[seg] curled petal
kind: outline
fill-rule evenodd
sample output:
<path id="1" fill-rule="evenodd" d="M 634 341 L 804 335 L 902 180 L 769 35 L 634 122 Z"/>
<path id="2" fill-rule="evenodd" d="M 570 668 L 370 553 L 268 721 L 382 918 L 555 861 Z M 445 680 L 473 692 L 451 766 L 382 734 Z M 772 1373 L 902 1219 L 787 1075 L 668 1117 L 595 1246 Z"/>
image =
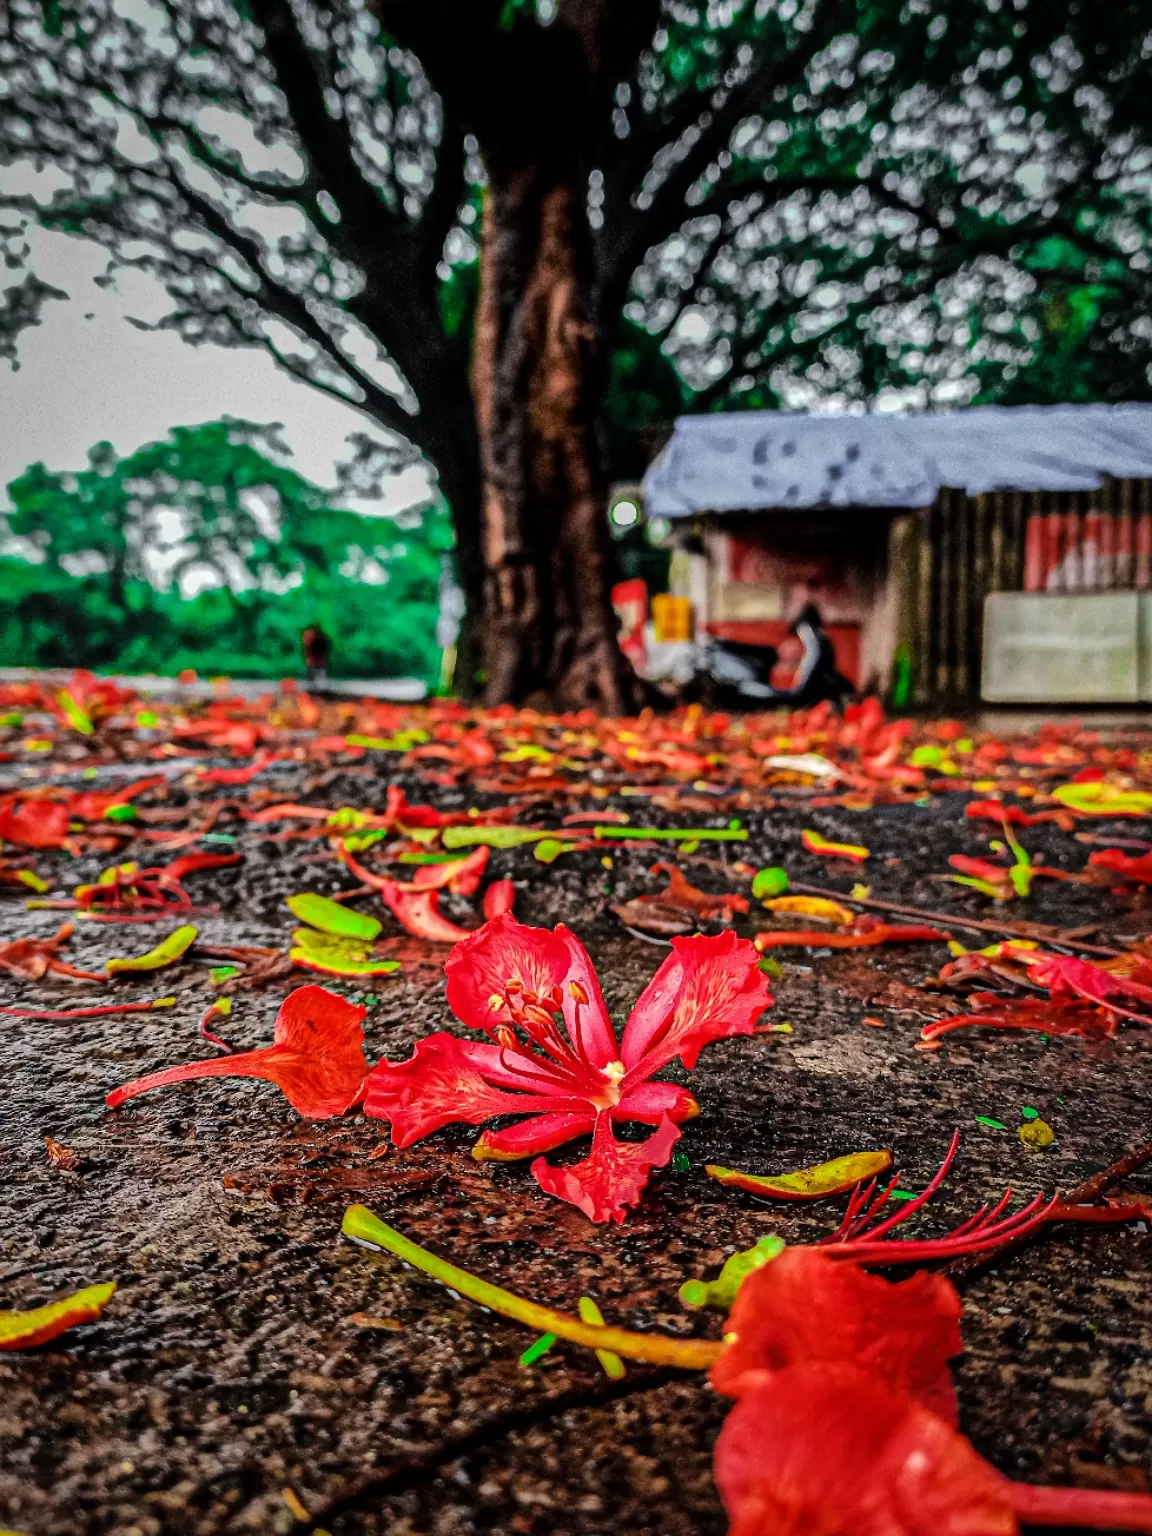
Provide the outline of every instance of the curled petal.
<path id="1" fill-rule="evenodd" d="M 652 1168 L 666 1166 L 682 1132 L 665 1116 L 656 1132 L 642 1144 L 619 1143 L 613 1134 L 609 1117 L 602 1114 L 597 1119 L 590 1156 L 572 1167 L 554 1168 L 539 1157 L 532 1165 L 531 1171 L 540 1187 L 546 1192 L 575 1205 L 592 1221 L 624 1220 L 627 1209 L 639 1203 Z"/>
<path id="2" fill-rule="evenodd" d="M 685 1067 L 691 1071 L 703 1046 L 717 1039 L 751 1034 L 757 1018 L 773 1000 L 754 945 L 730 932 L 716 937 L 695 937 L 672 939 L 672 954 L 660 967 L 634 1007 L 623 1032 L 621 1057 L 632 1078 L 647 1077 L 678 1055 Z"/>
<path id="3" fill-rule="evenodd" d="M 490 849 L 482 846 L 464 858 L 447 862 L 422 866 L 417 869 L 410 884 L 418 889 L 447 888 L 454 894 L 465 896 L 473 894 L 478 887 L 489 859 Z"/>
<path id="4" fill-rule="evenodd" d="M 404 929 L 415 936 L 439 943 L 457 943 L 471 936 L 469 931 L 451 922 L 439 912 L 439 890 L 411 891 L 390 880 L 380 880 L 377 886 L 385 903 Z"/>
<path id="5" fill-rule="evenodd" d="M 486 891 L 483 900 L 483 908 L 486 919 L 491 919 L 513 910 L 515 899 L 515 885 L 510 879 L 502 879 L 493 882 Z"/>
<path id="6" fill-rule="evenodd" d="M 364 1108 L 367 1115 L 391 1122 L 393 1144 L 405 1148 L 443 1126 L 454 1123 L 478 1124 L 496 1115 L 587 1109 L 582 1102 L 537 1093 L 507 1092 L 491 1083 L 483 1069 L 488 1053 L 499 1056 L 494 1047 L 481 1047 L 482 1056 L 471 1043 L 439 1031 L 418 1042 L 411 1059 L 398 1065 L 381 1060 L 368 1076 Z"/>
<path id="7" fill-rule="evenodd" d="M 472 1156 L 478 1161 L 511 1161 L 547 1152 L 579 1136 L 593 1133 L 596 1116 L 590 1111 L 586 1114 L 538 1114 L 504 1129 L 484 1132 L 472 1149 Z"/>
<path id="8" fill-rule="evenodd" d="M 98 1319 L 117 1288 L 115 1281 L 88 1287 L 62 1299 L 28 1311 L 0 1311 L 0 1351 L 13 1351 L 32 1347 L 51 1341 L 73 1327 Z"/>
<path id="9" fill-rule="evenodd" d="M 662 1081 L 644 1082 L 626 1091 L 611 1116 L 615 1122 L 630 1120 L 658 1125 L 665 1115 L 678 1124 L 697 1117 L 700 1112 L 699 1103 L 692 1094 L 679 1085 Z"/>
<path id="10" fill-rule="evenodd" d="M 283 1002 L 276 1020 L 273 1046 L 240 1054 L 189 1063 L 147 1076 L 119 1088 L 107 1096 L 108 1107 L 115 1108 L 130 1098 L 157 1087 L 207 1077 L 239 1076 L 263 1079 L 275 1083 L 302 1117 L 321 1118 L 342 1114 L 359 1100 L 368 1068 L 363 1051 L 362 1021 L 366 1010 L 316 985 L 296 989 Z"/>
<path id="11" fill-rule="evenodd" d="M 731 1520 L 729 1536 L 961 1536 L 1019 1536 L 1008 1481 L 982 1460 L 965 1437 L 920 1404 L 849 1363 L 831 1367 L 810 1365 L 792 1367 L 765 1379 L 733 1408 L 722 1429 L 714 1453 L 714 1479 Z"/>
<path id="12" fill-rule="evenodd" d="M 814 1248 L 791 1248 L 744 1279 L 728 1321 L 731 1342 L 712 1370 L 712 1384 L 723 1394 L 740 1397 L 766 1375 L 794 1365 L 852 1363 L 909 1396 L 954 1426 L 958 1418 L 948 1361 L 962 1350 L 959 1328 L 961 1305 L 956 1289 L 942 1276 L 923 1271 L 902 1282 L 892 1283 Z"/>
<path id="13" fill-rule="evenodd" d="M 778 1175 L 758 1175 L 717 1165 L 705 1165 L 708 1175 L 723 1185 L 740 1189 L 764 1198 L 788 1201 L 805 1201 L 825 1198 L 855 1188 L 865 1181 L 891 1168 L 893 1160 L 892 1150 L 884 1149 L 845 1155 L 817 1165 Z"/>

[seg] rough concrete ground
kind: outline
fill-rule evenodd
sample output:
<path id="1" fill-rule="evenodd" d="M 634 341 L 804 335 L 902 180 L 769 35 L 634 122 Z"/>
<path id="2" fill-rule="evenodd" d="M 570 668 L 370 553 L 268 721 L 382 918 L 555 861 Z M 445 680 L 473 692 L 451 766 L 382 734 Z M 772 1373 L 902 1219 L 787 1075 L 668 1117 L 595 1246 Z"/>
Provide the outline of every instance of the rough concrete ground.
<path id="1" fill-rule="evenodd" d="M 1152 1036 L 1133 1025 L 1105 1043 L 962 1032 L 935 1054 L 918 1053 L 915 988 L 946 958 L 938 945 L 841 955 L 787 951 L 773 1015 L 795 1031 L 709 1047 L 692 1079 L 703 1110 L 679 1143 L 691 1168 L 658 1174 L 642 1207 L 623 1227 L 599 1228 L 539 1191 L 523 1166 L 473 1163 L 464 1127 L 397 1152 L 372 1120 L 302 1123 L 271 1085 L 220 1079 L 160 1091 L 108 1113 L 103 1095 L 127 1078 L 208 1052 L 196 1030 L 207 996 L 205 961 L 121 985 L 135 996 L 175 990 L 180 1006 L 162 1014 L 59 1023 L 6 1020 L 0 1043 L 5 1099 L 0 1136 L 7 1175 L 0 1193 L 0 1302 L 23 1307 L 106 1277 L 121 1285 L 101 1322 L 0 1364 L 0 1523 L 29 1536 L 198 1536 L 293 1529 L 292 1497 L 313 1513 L 485 1423 L 519 1413 L 521 1426 L 462 1457 L 411 1473 L 403 1493 L 372 1493 L 327 1524 L 331 1532 L 437 1536 L 476 1532 L 718 1536 L 726 1527 L 710 1476 L 710 1448 L 726 1407 L 700 1379 L 677 1377 L 618 1398 L 596 1403 L 609 1387 L 592 1356 L 560 1344 L 531 1370 L 516 1363 L 531 1336 L 339 1236 L 343 1207 L 356 1199 L 436 1251 L 536 1299 L 571 1308 L 588 1292 L 613 1322 L 682 1331 L 716 1328 L 679 1308 L 677 1286 L 770 1230 L 799 1241 L 836 1224 L 842 1200 L 793 1213 L 718 1187 L 703 1174 L 706 1161 L 781 1172 L 857 1148 L 893 1146 L 907 1189 L 927 1181 L 957 1125 L 964 1137 L 956 1167 L 923 1230 L 938 1230 L 1013 1185 L 1021 1198 L 1079 1181 L 1151 1135 Z M 1059 1229 L 964 1282 L 966 1353 L 957 1370 L 963 1428 L 998 1467 L 1021 1478 L 1140 1489 L 1152 1471 L 1152 1293 L 1146 1232 Z M 982 913 L 982 898 L 927 879 L 955 852 L 983 853 L 986 835 L 963 820 L 963 796 L 939 796 L 927 807 L 808 811 L 801 800 L 747 819 L 752 842 L 708 858 L 787 863 L 794 879 L 851 884 L 799 848 L 801 825 L 870 845 L 873 892 L 930 907 Z M 650 849 L 616 853 L 610 872 L 592 852 L 542 868 L 526 849 L 494 853 L 491 869 L 517 880 L 519 916 L 530 922 L 567 921 L 588 942 L 619 1020 L 667 951 L 624 933 L 605 902 L 657 889 Z M 292 922 L 282 897 L 303 888 L 330 892 L 352 883 L 317 843 L 258 843 L 232 823 L 244 864 L 189 880 L 195 899 L 223 906 L 200 930 L 215 942 L 285 944 Z M 453 1026 L 435 967 L 411 967 L 373 985 L 368 1053 L 400 1060 L 429 1029 Z M 1102 920 L 1104 938 L 1152 931 L 1152 914 L 1095 890 L 1042 883 L 1028 917 L 1063 924 Z M 226 1032 L 241 1048 L 267 1042 L 283 987 L 239 995 Z M 88 967 L 166 931 L 79 925 L 69 958 Z M 67 982 L 21 984 L 0 984 L 2 1005 L 77 1006 L 92 989 Z M 5 893 L 3 938 L 52 933 L 57 918 Z M 383 780 L 359 774 L 327 785 L 322 803 L 382 804 Z M 1080 867 L 1085 850 L 1047 826 L 1025 840 L 1050 863 Z M 1058 1133 L 1047 1152 L 1029 1152 L 1016 1135 L 1022 1106 L 1033 1105 Z M 688 876 L 709 891 L 739 888 L 715 862 L 683 858 Z M 83 1153 L 84 1170 L 67 1174 L 45 1161 L 45 1134 Z M 264 780 L 294 798 L 303 771 L 281 764 Z M 410 781 L 412 799 L 455 805 L 459 796 Z M 571 1392 L 593 1400 L 558 1415 L 548 1402 Z M 354 1326 L 355 1312 L 394 1321 L 396 1328 Z M 105 860 L 83 860 L 66 879 L 88 878 Z M 1152 1193 L 1148 1170 L 1130 1187 Z M 656 825 L 685 820 L 647 810 Z"/>

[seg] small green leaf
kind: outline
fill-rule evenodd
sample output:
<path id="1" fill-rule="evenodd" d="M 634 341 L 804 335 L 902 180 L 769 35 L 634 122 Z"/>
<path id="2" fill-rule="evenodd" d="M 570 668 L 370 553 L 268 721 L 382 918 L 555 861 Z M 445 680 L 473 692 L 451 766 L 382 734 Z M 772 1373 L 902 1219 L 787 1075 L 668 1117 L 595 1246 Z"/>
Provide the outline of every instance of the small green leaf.
<path id="1" fill-rule="evenodd" d="M 1008 1129 L 1005 1123 L 990 1117 L 979 1115 L 975 1115 L 976 1122 L 993 1129 L 1002 1130 Z"/>
<path id="2" fill-rule="evenodd" d="M 501 825 L 466 825 L 444 827 L 441 840 L 445 848 L 458 848 L 482 845 L 498 848 L 511 848 L 539 841 L 550 836 L 545 830 Z"/>
<path id="3" fill-rule="evenodd" d="M 301 928 L 294 931 L 290 958 L 298 964 L 329 974 L 353 977 L 386 975 L 400 968 L 397 960 L 374 958 L 370 945 L 351 938 Z"/>
<path id="4" fill-rule="evenodd" d="M 545 1333 L 524 1351 L 519 1360 L 520 1366 L 529 1367 L 535 1364 L 552 1346 L 556 1341 L 556 1335 L 552 1333 Z"/>
<path id="5" fill-rule="evenodd" d="M 198 931 L 194 925 L 184 925 L 176 929 L 152 949 L 141 955 L 129 958 L 117 957 L 107 960 L 105 968 L 109 976 L 123 973 L 146 972 L 166 967 L 182 957 L 197 937 Z"/>
<path id="6" fill-rule="evenodd" d="M 787 872 L 781 867 L 767 867 L 759 870 L 754 877 L 752 885 L 752 896 L 758 900 L 770 899 L 788 892 L 790 884 Z"/>
<path id="7" fill-rule="evenodd" d="M 571 844 L 563 842 L 556 838 L 546 837 L 539 841 L 534 850 L 534 856 L 537 861 L 549 865 L 570 848 Z"/>
<path id="8" fill-rule="evenodd" d="M 378 936 L 383 924 L 372 916 L 355 911 L 316 893 L 300 893 L 287 898 L 286 904 L 296 918 L 327 934 L 370 942 Z"/>

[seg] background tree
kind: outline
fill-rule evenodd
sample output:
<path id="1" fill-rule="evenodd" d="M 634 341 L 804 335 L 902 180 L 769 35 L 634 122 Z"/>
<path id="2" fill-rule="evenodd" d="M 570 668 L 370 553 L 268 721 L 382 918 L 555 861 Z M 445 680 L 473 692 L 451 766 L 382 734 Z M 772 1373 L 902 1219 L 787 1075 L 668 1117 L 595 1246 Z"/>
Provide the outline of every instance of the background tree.
<path id="1" fill-rule="evenodd" d="M 9 665 L 100 665 L 126 671 L 182 670 L 278 677 L 299 671 L 301 630 L 318 620 L 332 636 L 336 676 L 414 675 L 433 685 L 438 681 L 440 655 L 435 636 L 442 559 L 451 542 L 445 513 L 437 508 L 411 512 L 400 518 L 362 516 L 333 506 L 333 496 L 290 469 L 276 427 L 228 420 L 177 429 L 121 459 L 106 442 L 91 449 L 87 470 L 60 474 L 36 464 L 10 485 L 9 551 L 0 561 L 6 603 L 0 621 L 0 660 Z M 363 455 L 348 474 L 363 481 Z"/>
<path id="2" fill-rule="evenodd" d="M 624 694 L 607 602 L 606 445 L 629 450 L 630 408 L 605 409 L 611 380 L 627 380 L 633 407 L 688 391 L 696 408 L 896 397 L 924 404 L 979 398 L 1121 398 L 1148 394 L 1152 43 L 1144 0 L 518 0 L 376 0 L 379 22 L 356 0 L 139 0 L 9 0 L 0 52 L 0 159 L 51 165 L 58 190 L 44 208 L 13 197 L 11 207 L 103 242 L 118 262 L 152 270 L 174 296 L 169 323 L 189 339 L 263 346 L 295 374 L 360 406 L 395 443 L 411 443 L 432 460 L 454 515 L 461 575 L 486 640 L 487 696 L 621 705 Z"/>

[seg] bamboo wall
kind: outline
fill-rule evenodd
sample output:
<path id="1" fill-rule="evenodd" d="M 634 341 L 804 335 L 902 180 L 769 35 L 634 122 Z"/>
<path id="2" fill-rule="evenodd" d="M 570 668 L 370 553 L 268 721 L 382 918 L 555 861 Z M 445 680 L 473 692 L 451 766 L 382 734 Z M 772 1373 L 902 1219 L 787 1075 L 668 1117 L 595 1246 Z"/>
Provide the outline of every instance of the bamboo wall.
<path id="1" fill-rule="evenodd" d="M 1069 592 L 1152 588 L 1152 480 L 1106 480 L 1100 491 L 1084 493 L 1000 492 L 970 497 L 960 490 L 942 489 L 933 505 L 913 515 L 899 541 L 904 632 L 912 660 L 912 703 L 923 708 L 957 708 L 979 703 L 982 659 L 984 598 L 989 592 L 1023 590 Z"/>

